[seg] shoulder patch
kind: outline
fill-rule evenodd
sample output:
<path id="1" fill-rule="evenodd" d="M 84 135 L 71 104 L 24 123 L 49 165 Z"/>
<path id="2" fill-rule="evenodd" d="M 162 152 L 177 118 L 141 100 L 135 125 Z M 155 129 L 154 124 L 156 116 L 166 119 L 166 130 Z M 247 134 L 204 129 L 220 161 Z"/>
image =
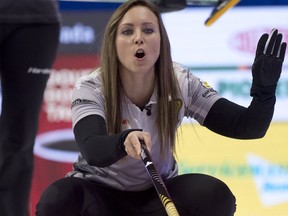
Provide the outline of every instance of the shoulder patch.
<path id="1" fill-rule="evenodd" d="M 207 88 L 208 89 L 213 87 L 209 85 L 206 81 L 201 81 L 203 80 L 199 79 L 200 82 L 203 87 Z"/>
<path id="2" fill-rule="evenodd" d="M 73 107 L 81 104 L 94 103 L 93 101 L 85 99 L 81 99 L 77 98 L 79 99 L 74 100 L 71 105 L 71 109 Z"/>

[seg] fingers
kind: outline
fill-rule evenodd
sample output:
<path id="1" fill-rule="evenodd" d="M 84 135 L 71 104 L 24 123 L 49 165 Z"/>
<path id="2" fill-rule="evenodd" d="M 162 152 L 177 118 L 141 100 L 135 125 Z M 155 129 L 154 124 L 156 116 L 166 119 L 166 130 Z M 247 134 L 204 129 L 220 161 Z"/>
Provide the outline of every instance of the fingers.
<path id="1" fill-rule="evenodd" d="M 280 47 L 278 54 L 277 52 L 277 56 L 280 60 L 281 58 L 281 61 L 284 61 L 284 59 L 286 51 L 287 43 L 285 42 L 284 41 L 281 45 L 281 49 Z"/>
<path id="2" fill-rule="evenodd" d="M 264 53 L 264 51 L 267 39 L 268 39 L 268 34 L 266 33 L 262 35 L 258 42 L 256 52 L 256 58 Z"/>
<path id="3" fill-rule="evenodd" d="M 282 38 L 282 34 L 278 34 L 276 38 L 276 39 L 273 50 L 272 51 L 272 55 L 277 56 L 278 56 L 279 51 L 280 53 L 280 49 Z"/>
<path id="4" fill-rule="evenodd" d="M 269 35 L 266 33 L 261 36 L 257 45 L 256 54 L 256 58 L 263 54 L 267 55 L 271 55 L 275 57 L 280 59 L 280 60 L 284 61 L 285 54 L 286 50 L 286 46 L 287 46 L 286 42 L 282 42 L 283 35 L 280 33 L 278 33 L 278 30 L 274 28 L 273 28 L 270 33 Z"/>
<path id="5" fill-rule="evenodd" d="M 274 28 L 275 29 L 272 29 L 266 42 L 264 50 L 264 52 L 262 53 L 267 54 L 272 54 L 274 47 L 278 32 L 278 30 Z"/>
<path id="6" fill-rule="evenodd" d="M 140 141 L 141 139 L 144 144 L 145 142 L 146 148 L 149 150 L 147 151 L 151 151 L 151 137 L 149 133 L 140 131 L 131 131 L 127 136 L 124 142 L 125 150 L 129 156 L 130 156 L 135 159 L 141 159 L 140 155 L 141 151 L 141 143 Z"/>

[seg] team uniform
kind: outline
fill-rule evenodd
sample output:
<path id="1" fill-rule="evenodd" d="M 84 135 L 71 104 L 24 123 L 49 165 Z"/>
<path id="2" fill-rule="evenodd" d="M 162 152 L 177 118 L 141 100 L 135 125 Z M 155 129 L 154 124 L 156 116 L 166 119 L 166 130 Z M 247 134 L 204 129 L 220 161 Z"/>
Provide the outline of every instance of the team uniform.
<path id="1" fill-rule="evenodd" d="M 152 184 L 150 179 L 141 160 L 137 161 L 129 157 L 125 157 L 113 164 L 107 167 L 100 167 L 90 166 L 86 163 L 84 158 L 80 155 L 78 161 L 74 164 L 75 170 L 67 176 L 73 175 L 82 178 L 86 178 L 120 190 L 125 190 L 134 191 L 147 189 Z M 160 140 L 156 132 L 157 103 L 156 88 L 149 102 L 146 106 L 143 111 L 135 105 L 125 96 L 122 102 L 122 130 L 136 129 L 140 129 L 151 134 L 152 146 L 151 154 L 155 165 L 161 176 L 166 179 L 176 176 L 178 169 L 174 158 L 170 150 L 166 149 L 167 158 L 163 162 L 160 152 Z M 203 83 L 188 70 L 188 68 L 183 67 L 178 64 L 174 64 L 174 69 L 178 79 L 181 90 L 181 94 L 177 103 L 179 104 L 179 125 L 185 116 L 196 119 L 202 125 L 210 108 L 220 97 L 217 92 Z M 77 82 L 73 97 L 73 101 L 77 101 L 72 108 L 72 121 L 74 126 L 83 118 L 90 115 L 99 115 L 105 119 L 105 99 L 103 93 L 100 69 L 84 77 Z"/>
<path id="2" fill-rule="evenodd" d="M 58 9 L 57 1 L 53 0 L 0 0 L 0 72 L 2 100 L 2 106 L 0 118 L 0 215 L 11 216 L 19 216 L 28 214 L 28 205 L 33 169 L 33 146 L 38 124 L 38 117 L 46 84 L 50 74 L 50 70 L 56 55 L 59 41 L 60 23 L 60 16 Z"/>

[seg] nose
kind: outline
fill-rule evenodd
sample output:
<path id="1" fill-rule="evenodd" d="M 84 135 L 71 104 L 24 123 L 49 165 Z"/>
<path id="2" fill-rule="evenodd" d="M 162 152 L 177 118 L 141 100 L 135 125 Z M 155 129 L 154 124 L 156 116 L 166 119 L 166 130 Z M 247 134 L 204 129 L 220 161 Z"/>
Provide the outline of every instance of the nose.
<path id="1" fill-rule="evenodd" d="M 137 32 L 135 36 L 135 38 L 134 43 L 138 45 L 140 45 L 144 43 L 144 42 L 141 32 Z"/>
<path id="2" fill-rule="evenodd" d="M 137 40 L 135 40 L 135 44 L 140 45 L 138 44 L 143 44 L 143 40 L 141 39 Z"/>

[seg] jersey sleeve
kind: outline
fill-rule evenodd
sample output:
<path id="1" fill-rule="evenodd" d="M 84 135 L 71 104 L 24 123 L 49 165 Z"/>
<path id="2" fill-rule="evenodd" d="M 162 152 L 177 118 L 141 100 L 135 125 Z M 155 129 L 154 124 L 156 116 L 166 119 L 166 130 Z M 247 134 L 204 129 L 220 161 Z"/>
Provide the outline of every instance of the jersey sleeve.
<path id="1" fill-rule="evenodd" d="M 72 102 L 71 111 L 73 128 L 77 122 L 87 116 L 92 115 L 99 115 L 105 119 L 105 101 L 104 96 L 102 92 L 102 86 L 100 73 L 98 71 L 94 71 L 94 72 L 79 79 L 76 83 L 72 96 Z"/>
<path id="2" fill-rule="evenodd" d="M 203 81 L 192 73 L 190 69 L 182 66 L 176 63 L 174 65 L 174 70 L 177 76 L 179 84 L 181 94 L 181 98 L 183 103 L 184 115 L 185 117 L 189 117 L 194 119 L 202 125 L 203 125 L 205 119 L 209 111 L 212 106 L 217 100 L 221 98 L 217 91 L 211 87 L 208 83 Z"/>

